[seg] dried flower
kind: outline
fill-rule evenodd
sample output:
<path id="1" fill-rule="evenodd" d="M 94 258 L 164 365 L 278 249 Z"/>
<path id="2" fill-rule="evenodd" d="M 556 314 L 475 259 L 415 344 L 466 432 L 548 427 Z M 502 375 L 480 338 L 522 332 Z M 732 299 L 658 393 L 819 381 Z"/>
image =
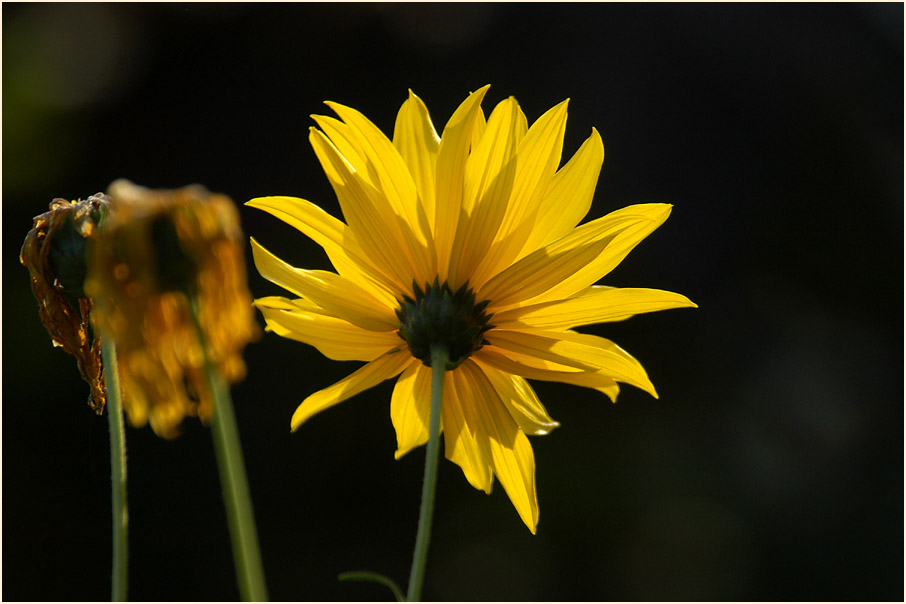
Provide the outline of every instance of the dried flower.
<path id="1" fill-rule="evenodd" d="M 85 289 L 96 301 L 95 321 L 116 343 L 126 414 L 133 427 L 148 423 L 160 437 L 174 438 L 184 417 L 197 415 L 206 422 L 213 412 L 212 398 L 205 385 L 204 358 L 189 304 L 197 303 L 198 319 L 206 339 L 211 363 L 228 383 L 243 379 L 246 369 L 241 353 L 247 343 L 259 335 L 248 292 L 242 247 L 243 241 L 237 209 L 227 196 L 212 193 L 197 185 L 174 190 L 152 190 L 118 179 L 108 190 L 115 207 L 99 229 L 97 240 L 89 252 L 89 268 Z"/>
<path id="2" fill-rule="evenodd" d="M 93 305 L 83 288 L 86 271 L 85 254 L 88 241 L 96 236 L 98 223 L 109 208 L 110 199 L 101 192 L 85 200 L 69 201 L 59 198 L 52 200 L 49 211 L 34 218 L 33 227 L 26 236 L 20 254 L 20 262 L 29 269 L 33 293 L 39 304 L 39 315 L 54 344 L 75 357 L 82 377 L 90 386 L 89 405 L 97 414 L 102 414 L 106 400 L 106 392 L 103 374 L 100 338 L 91 325 Z"/>

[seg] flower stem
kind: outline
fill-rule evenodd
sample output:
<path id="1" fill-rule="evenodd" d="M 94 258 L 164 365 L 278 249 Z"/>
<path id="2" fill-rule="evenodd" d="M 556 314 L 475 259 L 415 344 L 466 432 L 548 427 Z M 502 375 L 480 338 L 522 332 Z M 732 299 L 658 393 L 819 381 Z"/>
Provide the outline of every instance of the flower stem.
<path id="1" fill-rule="evenodd" d="M 444 345 L 432 344 L 431 350 L 432 384 L 429 435 L 427 446 L 423 487 L 417 536 L 407 596 L 407 602 L 420 601 L 424 578 L 428 546 L 429 544 L 436 486 L 440 434 L 440 421 L 444 380 L 449 353 Z"/>
<path id="2" fill-rule="evenodd" d="M 266 601 L 267 596 L 255 522 L 233 406 L 227 384 L 211 364 L 206 341 L 199 319 L 197 297 L 190 296 L 191 312 L 203 351 L 207 381 L 214 404 L 212 429 L 215 451 L 218 462 L 223 496 L 231 538 L 234 560 L 241 598 L 245 601 Z"/>
<path id="3" fill-rule="evenodd" d="M 124 421 L 115 344 L 111 338 L 102 336 L 102 350 L 107 397 L 106 402 L 110 436 L 112 517 L 112 575 L 111 602 L 126 602 L 128 575 L 128 514 L 126 480 L 126 462 Z"/>

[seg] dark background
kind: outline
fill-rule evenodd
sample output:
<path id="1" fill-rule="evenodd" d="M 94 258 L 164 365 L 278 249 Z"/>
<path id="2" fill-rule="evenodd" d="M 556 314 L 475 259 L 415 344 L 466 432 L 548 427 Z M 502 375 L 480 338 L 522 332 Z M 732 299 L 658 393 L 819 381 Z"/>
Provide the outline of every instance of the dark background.
<path id="1" fill-rule="evenodd" d="M 88 197 L 121 176 L 155 188 L 201 183 L 240 202 L 270 193 L 303 196 L 339 216 L 338 206 L 307 140 L 310 113 L 330 113 L 321 101 L 333 99 L 361 110 L 387 133 L 410 87 L 426 101 L 439 131 L 466 93 L 490 82 L 484 111 L 513 94 L 531 121 L 563 98 L 571 98 L 564 158 L 598 127 L 607 152 L 590 219 L 634 202 L 674 203 L 673 216 L 604 281 L 609 285 L 659 288 L 686 293 L 700 309 L 663 312 L 588 330 L 614 339 L 643 362 L 662 396 L 658 401 L 628 386 L 615 406 L 591 390 L 537 382 L 538 393 L 562 428 L 533 440 L 542 517 L 536 537 L 527 531 L 498 484 L 490 497 L 471 488 L 456 465 L 443 460 L 424 597 L 447 600 L 903 600 L 903 5 L 897 4 L 720 5 L 418 4 L 255 5 L 3 4 L 3 600 L 103 600 L 109 598 L 110 548 L 109 459 L 106 418 L 92 414 L 73 359 L 50 346 L 17 254 L 32 220 L 55 197 Z M 395 438 L 389 416 L 391 381 L 324 413 L 290 435 L 289 418 L 301 399 L 351 372 L 358 364 L 327 361 L 313 348 L 268 334 L 246 350 L 249 378 L 233 388 L 270 593 L 274 600 L 364 600 L 390 597 L 383 586 L 337 582 L 338 572 L 368 568 L 407 583 L 421 487 L 423 448 L 394 462 Z M 131 597 L 137 600 L 230 600 L 238 597 L 209 428 L 189 419 L 180 438 L 165 442 L 148 429 L 128 429 Z M 245 231 L 297 266 L 328 268 L 320 248 L 264 212 L 241 207 Z M 281 291 L 252 273 L 249 286 L 257 297 Z"/>

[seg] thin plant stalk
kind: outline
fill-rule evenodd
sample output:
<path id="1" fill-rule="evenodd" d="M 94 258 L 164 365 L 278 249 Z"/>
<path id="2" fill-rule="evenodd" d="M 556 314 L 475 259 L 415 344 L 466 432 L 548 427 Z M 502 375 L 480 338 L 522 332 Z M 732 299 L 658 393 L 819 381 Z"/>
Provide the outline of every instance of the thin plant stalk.
<path id="1" fill-rule="evenodd" d="M 122 404 L 115 344 L 111 338 L 102 336 L 102 349 L 107 398 L 106 403 L 110 437 L 112 517 L 112 555 L 111 602 L 124 602 L 127 598 L 128 572 L 128 519 L 125 435 Z"/>
<path id="2" fill-rule="evenodd" d="M 444 345 L 434 344 L 431 348 L 432 384 L 429 429 L 420 512 L 415 548 L 406 601 L 420 601 L 425 571 L 431 529 L 436 488 L 440 433 L 440 424 L 444 379 L 449 353 Z"/>
<path id="3" fill-rule="evenodd" d="M 215 452 L 217 458 L 224 502 L 227 516 L 240 595 L 243 601 L 267 601 L 267 594 L 255 521 L 232 401 L 227 384 L 211 364 L 205 336 L 200 324 L 197 298 L 190 296 L 191 311 L 204 355 L 206 377 L 214 404 L 212 430 Z"/>

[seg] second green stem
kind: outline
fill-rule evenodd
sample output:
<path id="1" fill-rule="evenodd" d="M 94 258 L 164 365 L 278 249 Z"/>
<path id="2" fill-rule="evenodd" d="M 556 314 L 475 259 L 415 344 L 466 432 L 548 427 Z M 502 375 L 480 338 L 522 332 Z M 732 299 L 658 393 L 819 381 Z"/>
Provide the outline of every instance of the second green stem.
<path id="1" fill-rule="evenodd" d="M 233 550 L 240 595 L 244 601 L 267 601 L 267 595 L 257 533 L 235 415 L 229 391 L 225 382 L 210 362 L 206 339 L 199 320 L 197 298 L 191 298 L 191 309 L 200 341 L 203 349 L 207 379 L 214 403 L 212 431 Z"/>

